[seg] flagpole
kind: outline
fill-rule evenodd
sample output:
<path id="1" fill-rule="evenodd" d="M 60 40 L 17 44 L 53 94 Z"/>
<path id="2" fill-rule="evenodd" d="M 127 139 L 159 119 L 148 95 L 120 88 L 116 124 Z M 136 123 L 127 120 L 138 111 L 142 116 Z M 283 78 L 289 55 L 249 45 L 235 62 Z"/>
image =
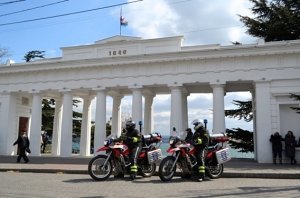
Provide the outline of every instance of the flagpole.
<path id="1" fill-rule="evenodd" d="M 122 27 L 121 23 L 122 11 L 122 5 L 121 7 L 119 21 L 119 34 L 121 37 L 121 25 Z"/>

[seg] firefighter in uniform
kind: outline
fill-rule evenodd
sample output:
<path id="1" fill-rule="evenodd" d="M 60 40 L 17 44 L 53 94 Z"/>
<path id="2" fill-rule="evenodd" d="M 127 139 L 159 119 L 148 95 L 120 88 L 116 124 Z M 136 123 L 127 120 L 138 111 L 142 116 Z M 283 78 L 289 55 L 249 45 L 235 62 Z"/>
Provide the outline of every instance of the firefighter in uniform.
<path id="1" fill-rule="evenodd" d="M 198 119 L 197 119 L 192 122 L 193 126 L 194 124 L 194 129 L 195 131 L 193 137 L 194 144 L 196 149 L 196 154 L 198 169 L 198 181 L 200 182 L 204 180 L 205 174 L 205 149 L 208 145 L 209 141 L 209 137 L 208 133 L 203 124 L 202 120 Z"/>
<path id="2" fill-rule="evenodd" d="M 124 142 L 128 145 L 130 152 L 129 156 L 131 164 L 130 169 L 130 177 L 133 181 L 134 180 L 138 171 L 137 163 L 137 159 L 142 147 L 141 137 L 141 133 L 135 128 L 136 126 L 135 122 L 133 121 L 127 121 L 126 124 L 126 132 L 124 136 Z"/>

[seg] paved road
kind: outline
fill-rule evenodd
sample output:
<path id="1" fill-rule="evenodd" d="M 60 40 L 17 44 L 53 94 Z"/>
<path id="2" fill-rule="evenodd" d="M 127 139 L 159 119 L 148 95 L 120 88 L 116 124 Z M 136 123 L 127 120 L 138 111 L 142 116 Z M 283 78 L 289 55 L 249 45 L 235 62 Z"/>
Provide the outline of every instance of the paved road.
<path id="1" fill-rule="evenodd" d="M 67 158 L 45 156 L 39 157 L 30 157 L 30 162 L 26 164 L 22 163 L 15 163 L 16 157 L 14 156 L 0 156 L 0 172 L 13 171 L 25 172 L 48 173 L 64 173 L 87 174 L 87 164 L 91 158 L 77 157 L 76 156 Z M 255 178 L 292 179 L 300 179 L 300 164 L 295 165 L 285 164 L 280 165 L 266 164 L 260 164 L 256 162 L 252 159 L 233 159 L 225 164 L 224 175 L 223 173 L 222 177 L 233 178 Z"/>
<path id="2" fill-rule="evenodd" d="M 231 197 L 282 197 L 299 197 L 299 193 L 300 180 L 290 179 L 268 179 L 246 178 L 223 178 L 207 181 L 200 183 L 189 180 L 183 180 L 176 176 L 172 182 L 164 183 L 159 180 L 159 177 L 144 178 L 138 177 L 135 181 L 131 181 L 124 179 L 117 180 L 112 178 L 103 182 L 94 182 L 88 175 L 78 174 L 58 174 L 36 173 L 8 172 L 0 172 L 0 197 L 52 197 L 77 198 L 99 197 L 97 198 L 112 197 L 122 197 L 127 198 L 150 197 L 154 198 L 161 197 L 186 197 L 190 198 L 203 197 L 220 197 L 224 198 Z"/>

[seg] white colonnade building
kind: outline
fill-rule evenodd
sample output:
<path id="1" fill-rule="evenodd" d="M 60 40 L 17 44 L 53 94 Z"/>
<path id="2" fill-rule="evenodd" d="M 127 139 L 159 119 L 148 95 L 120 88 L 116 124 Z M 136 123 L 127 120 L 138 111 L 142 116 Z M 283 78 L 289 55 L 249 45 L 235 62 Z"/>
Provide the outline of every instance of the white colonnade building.
<path id="1" fill-rule="evenodd" d="M 87 45 L 62 48 L 62 57 L 46 59 L 31 62 L 1 65 L 0 70 L 0 155 L 14 155 L 17 149 L 11 145 L 22 129 L 28 131 L 31 142 L 32 156 L 40 156 L 41 114 L 42 99 L 55 99 L 56 104 L 55 109 L 52 143 L 52 156 L 68 157 L 72 155 L 72 101 L 75 96 L 83 99 L 83 112 L 80 147 L 80 155 L 85 156 L 90 155 L 91 127 L 91 101 L 96 98 L 94 145 L 95 149 L 102 145 L 105 138 L 106 122 L 106 96 L 111 96 L 113 100 L 112 115 L 112 133 L 120 133 L 121 117 L 120 107 L 122 98 L 128 95 L 132 95 L 132 118 L 136 123 L 143 121 L 145 133 L 153 131 L 153 98 L 158 94 L 171 94 L 170 127 L 170 132 L 174 126 L 179 132 L 188 127 L 188 119 L 187 96 L 192 93 L 213 93 L 213 122 L 212 133 L 219 133 L 225 131 L 224 97 L 227 92 L 250 91 L 252 95 L 254 119 L 255 158 L 260 163 L 272 162 L 271 147 L 269 141 L 270 135 L 276 131 L 280 131 L 283 136 L 287 130 L 293 130 L 296 137 L 300 137 L 300 128 L 299 115 L 289 108 L 293 106 L 299 106 L 299 102 L 290 98 L 290 93 L 300 94 L 300 40 L 264 43 L 263 39 L 254 44 L 225 46 L 215 45 L 183 46 L 183 36 L 152 39 L 143 39 L 136 37 L 116 36 Z"/>

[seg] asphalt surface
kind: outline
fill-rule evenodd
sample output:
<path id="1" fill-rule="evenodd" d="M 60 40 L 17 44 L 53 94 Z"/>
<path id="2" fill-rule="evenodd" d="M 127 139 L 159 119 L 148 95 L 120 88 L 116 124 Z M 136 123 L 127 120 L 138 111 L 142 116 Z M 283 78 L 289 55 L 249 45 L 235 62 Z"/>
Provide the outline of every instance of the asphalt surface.
<path id="1" fill-rule="evenodd" d="M 70 157 L 66 158 L 50 156 L 46 154 L 38 157 L 29 156 L 30 162 L 25 164 L 22 160 L 21 163 L 16 163 L 17 156 L 0 156 L 0 172 L 12 171 L 21 172 L 46 173 L 54 173 L 77 174 L 87 174 L 88 163 L 92 157 L 81 157 L 77 155 Z M 265 164 L 257 163 L 254 159 L 238 158 L 233 158 L 232 160 L 224 164 L 224 172 L 222 177 L 227 178 L 263 178 L 286 179 L 300 179 L 300 164 L 292 165 L 287 163 L 281 164 Z"/>

